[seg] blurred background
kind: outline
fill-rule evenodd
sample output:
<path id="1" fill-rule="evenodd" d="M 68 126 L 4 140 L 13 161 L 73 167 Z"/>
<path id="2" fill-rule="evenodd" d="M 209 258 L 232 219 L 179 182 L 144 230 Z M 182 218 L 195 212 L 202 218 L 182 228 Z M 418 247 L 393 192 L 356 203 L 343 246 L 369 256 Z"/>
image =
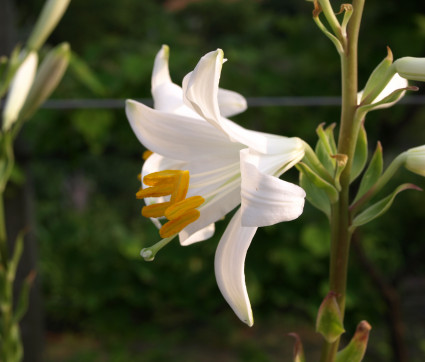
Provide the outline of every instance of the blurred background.
<path id="1" fill-rule="evenodd" d="M 68 40 L 74 53 L 71 64 L 52 101 L 25 126 L 16 147 L 18 166 L 7 191 L 8 223 L 12 233 L 30 224 L 22 275 L 35 268 L 38 273 L 29 311 L 22 325 L 27 361 L 292 361 L 293 339 L 286 333 L 297 332 L 302 339 L 309 362 L 318 360 L 321 339 L 313 330 L 317 309 L 327 290 L 329 235 L 326 217 L 309 205 L 297 221 L 259 229 L 247 256 L 245 272 L 256 324 L 251 329 L 239 321 L 222 297 L 215 283 L 213 264 L 215 248 L 228 220 L 218 223 L 215 238 L 186 248 L 175 242 L 160 252 L 151 264 L 140 259 L 139 250 L 159 240 L 156 228 L 139 214 L 143 203 L 135 198 L 144 149 L 132 133 L 124 112 L 124 98 L 150 99 L 150 80 L 154 56 L 163 44 L 170 45 L 170 72 L 177 85 L 206 52 L 222 47 L 226 58 L 220 85 L 257 101 L 235 120 L 247 128 L 303 138 L 312 145 L 316 143 L 315 128 L 322 122 L 329 124 L 339 121 L 338 105 L 265 105 L 255 97 L 297 97 L 338 96 L 340 91 L 339 60 L 333 46 L 311 20 L 312 2 L 293 0 L 143 0 L 72 0 L 67 12 L 48 42 L 52 46 Z M 358 322 L 366 318 L 372 326 L 366 361 L 425 361 L 425 195 L 410 190 L 397 198 L 391 210 L 371 225 L 361 228 L 354 238 L 349 275 L 345 342 L 350 339 Z M 360 88 L 370 73 L 386 55 L 386 45 L 391 47 L 395 58 L 407 56 L 425 57 L 425 3 L 421 0 L 383 1 L 368 0 L 366 4 L 359 50 Z M 387 163 L 407 148 L 425 144 L 425 97 L 421 91 L 391 109 L 370 113 L 366 123 L 371 153 L 380 139 Z M 9 54 L 12 45 L 26 40 L 44 0 L 1 0 L 2 16 L 1 54 Z M 425 187 L 424 179 L 402 170 L 391 184 L 391 189 L 406 181 Z M 295 182 L 298 176 L 294 170 L 286 178 Z M 105 101 L 94 105 L 92 99 Z M 336 10 L 341 2 L 333 1 Z"/>

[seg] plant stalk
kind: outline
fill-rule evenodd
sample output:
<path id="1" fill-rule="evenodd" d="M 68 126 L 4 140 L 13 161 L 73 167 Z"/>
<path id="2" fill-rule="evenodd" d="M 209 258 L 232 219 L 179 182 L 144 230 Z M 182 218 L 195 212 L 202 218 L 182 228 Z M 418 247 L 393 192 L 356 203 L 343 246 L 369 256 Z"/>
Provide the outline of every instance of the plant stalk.
<path id="1" fill-rule="evenodd" d="M 338 201 L 332 205 L 330 222 L 331 232 L 331 246 L 329 284 L 330 290 L 336 293 L 342 319 L 344 318 L 346 294 L 347 275 L 351 235 L 349 228 L 351 221 L 349 207 L 349 192 L 351 168 L 360 126 L 355 116 L 357 105 L 358 79 L 358 38 L 363 9 L 365 0 L 353 0 L 353 14 L 348 24 L 346 44 L 344 51 L 341 55 L 342 101 L 340 130 L 338 141 L 338 153 L 348 155 L 347 164 L 340 178 L 341 189 Z M 334 362 L 340 342 L 339 338 L 333 343 L 325 342 L 322 351 L 321 362 Z"/>

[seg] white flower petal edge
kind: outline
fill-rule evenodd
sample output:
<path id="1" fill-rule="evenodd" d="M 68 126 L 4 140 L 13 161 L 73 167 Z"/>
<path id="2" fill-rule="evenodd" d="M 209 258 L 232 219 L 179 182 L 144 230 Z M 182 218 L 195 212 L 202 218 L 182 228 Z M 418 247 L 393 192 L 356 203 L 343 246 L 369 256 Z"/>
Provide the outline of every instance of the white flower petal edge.
<path id="1" fill-rule="evenodd" d="M 258 168 L 258 156 L 250 154 L 249 150 L 245 149 L 240 151 L 241 161 L 241 177 L 242 181 L 241 198 L 242 226 L 269 226 L 280 222 L 293 220 L 297 218 L 302 214 L 306 193 L 302 188 L 294 184 L 281 180 L 276 177 L 262 173 Z"/>
<path id="2" fill-rule="evenodd" d="M 169 46 L 163 45 L 161 49 L 157 54 L 155 58 L 151 84 L 151 90 L 154 101 L 154 108 L 161 111 L 174 113 L 194 117 L 200 117 L 191 108 L 184 104 L 182 88 L 176 84 L 172 82 L 169 71 Z M 218 91 L 218 105 L 221 116 L 228 117 L 241 113 L 247 109 L 247 103 L 244 97 L 238 93 L 233 91 L 219 88 Z"/>
<path id="3" fill-rule="evenodd" d="M 241 227 L 241 213 L 240 208 L 235 214 L 226 229 L 218 245 L 215 256 L 215 273 L 218 286 L 223 296 L 239 318 L 248 325 L 252 326 L 254 322 L 250 303 L 246 287 L 245 280 L 244 267 L 247 251 L 258 227 Z"/>
<path id="4" fill-rule="evenodd" d="M 193 71 L 186 75 L 183 81 L 183 88 L 184 100 L 186 104 L 197 112 L 199 116 L 207 120 L 211 125 L 225 133 L 232 142 L 239 142 L 258 152 L 271 154 L 274 153 L 285 153 L 288 145 L 283 141 L 286 137 L 248 130 L 225 118 L 220 115 L 218 100 L 218 87 L 224 56 L 223 51 L 219 49 L 209 53 L 202 57 Z"/>

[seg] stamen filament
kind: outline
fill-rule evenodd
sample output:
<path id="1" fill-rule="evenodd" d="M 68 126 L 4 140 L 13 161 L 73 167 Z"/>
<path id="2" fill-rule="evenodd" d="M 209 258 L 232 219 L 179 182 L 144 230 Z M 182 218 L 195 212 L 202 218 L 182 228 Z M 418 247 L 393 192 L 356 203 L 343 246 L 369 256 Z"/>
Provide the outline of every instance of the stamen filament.
<path id="1" fill-rule="evenodd" d="M 174 204 L 168 207 L 165 211 L 165 217 L 169 220 L 173 220 L 178 218 L 187 212 L 191 209 L 194 209 L 200 206 L 205 200 L 203 197 L 199 196 L 193 196 L 188 198 Z"/>
<path id="2" fill-rule="evenodd" d="M 143 248 L 140 252 L 140 254 L 144 259 L 146 261 L 153 261 L 158 251 L 160 250 L 170 242 L 176 237 L 176 235 L 172 235 L 171 237 L 164 238 L 152 246 L 147 248 Z"/>
<path id="3" fill-rule="evenodd" d="M 170 237 L 177 234 L 187 226 L 195 221 L 199 218 L 200 214 L 199 210 L 193 209 L 188 211 L 183 215 L 176 219 L 169 221 L 162 226 L 159 232 L 161 237 L 165 238 Z"/>

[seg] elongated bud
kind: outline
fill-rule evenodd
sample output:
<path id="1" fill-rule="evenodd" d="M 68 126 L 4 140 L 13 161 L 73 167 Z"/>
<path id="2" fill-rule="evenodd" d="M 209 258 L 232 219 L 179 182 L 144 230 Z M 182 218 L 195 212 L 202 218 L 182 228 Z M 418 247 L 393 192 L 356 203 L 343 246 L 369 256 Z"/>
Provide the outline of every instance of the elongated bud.
<path id="1" fill-rule="evenodd" d="M 342 333 L 346 332 L 343 327 L 342 318 L 341 312 L 336 299 L 336 293 L 330 292 L 324 299 L 319 309 L 317 318 L 316 323 L 316 331 L 322 334 L 322 335 L 328 343 L 332 343 L 336 341 Z"/>
<path id="2" fill-rule="evenodd" d="M 338 353 L 336 358 L 336 362 L 361 362 L 364 356 L 367 346 L 370 331 L 372 327 L 370 325 L 367 321 L 363 321 L 358 324 L 355 334 L 349 344 L 342 350 Z"/>
<path id="3" fill-rule="evenodd" d="M 44 6 L 35 26 L 27 43 L 27 47 L 31 50 L 37 50 L 41 47 L 52 32 L 62 17 L 67 8 L 69 4 L 70 0 L 47 0 L 44 5 Z"/>
<path id="4" fill-rule="evenodd" d="M 425 176 L 425 145 L 421 146 L 409 149 L 405 154 L 406 158 L 405 159 L 405 166 L 409 171 L 413 172 L 422 176 Z"/>
<path id="5" fill-rule="evenodd" d="M 54 91 L 61 80 L 68 66 L 70 55 L 70 48 L 68 43 L 62 43 L 49 52 L 41 64 L 27 98 L 21 111 L 20 118 L 24 119 L 28 119 L 49 96 Z"/>
<path id="6" fill-rule="evenodd" d="M 3 130 L 8 131 L 15 121 L 16 121 L 33 83 L 36 72 L 38 57 L 36 52 L 30 52 L 25 59 L 15 74 L 10 87 L 3 113 Z"/>
<path id="7" fill-rule="evenodd" d="M 396 72 L 402 77 L 408 80 L 425 81 L 425 58 L 405 57 L 399 59 L 394 62 L 393 66 Z"/>

